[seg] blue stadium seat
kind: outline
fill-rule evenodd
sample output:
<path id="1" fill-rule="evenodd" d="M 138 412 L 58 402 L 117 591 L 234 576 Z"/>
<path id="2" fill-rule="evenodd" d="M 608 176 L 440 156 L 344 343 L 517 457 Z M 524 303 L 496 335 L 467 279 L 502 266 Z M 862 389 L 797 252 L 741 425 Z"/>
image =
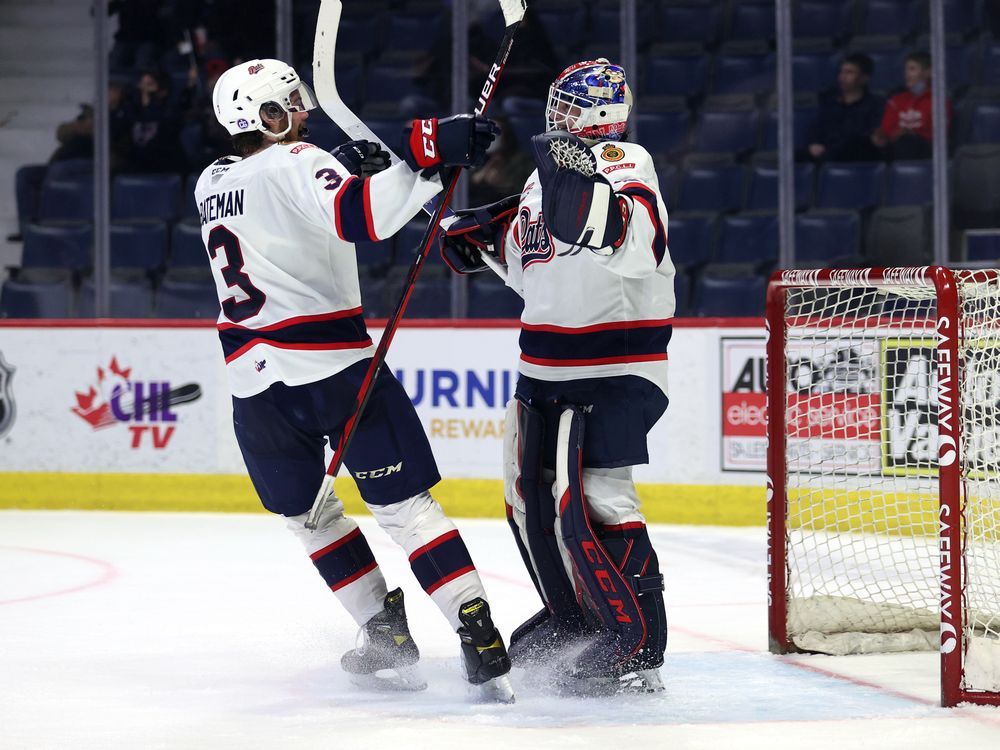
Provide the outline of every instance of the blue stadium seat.
<path id="1" fill-rule="evenodd" d="M 933 200 L 933 190 L 932 165 L 930 161 L 900 161 L 891 163 L 887 168 L 885 198 L 882 204 L 892 206 L 900 206 L 930 204 Z"/>
<path id="2" fill-rule="evenodd" d="M 60 160 L 49 163 L 46 168 L 46 179 L 53 180 L 90 180 L 93 176 L 93 160 L 88 158 L 83 159 L 72 159 Z"/>
<path id="3" fill-rule="evenodd" d="M 491 272 L 477 275 L 469 286 L 468 311 L 468 318 L 512 318 L 519 319 L 523 309 L 523 300 L 518 294 L 504 284 L 502 280 Z"/>
<path id="4" fill-rule="evenodd" d="M 738 153 L 752 150 L 757 144 L 759 125 L 759 116 L 756 110 L 744 111 L 708 111 L 704 110 L 700 113 L 694 132 L 693 150 L 697 152 L 715 152 Z"/>
<path id="5" fill-rule="evenodd" d="M 975 144 L 983 144 L 1000 143 L 1000 101 L 976 101 L 967 103 L 966 110 L 966 130 L 964 143 Z"/>
<path id="6" fill-rule="evenodd" d="M 691 293 L 691 279 L 688 273 L 682 268 L 677 268 L 674 279 L 674 289 L 676 306 L 675 311 L 675 316 L 685 316 L 689 314 Z"/>
<path id="7" fill-rule="evenodd" d="M 860 218 L 858 212 L 850 211 L 829 210 L 802 213 L 795 216 L 795 250 L 796 258 L 803 261 L 824 260 L 860 255 Z"/>
<path id="8" fill-rule="evenodd" d="M 149 280 L 112 280 L 109 286 L 109 318 L 151 318 L 153 313 L 153 291 Z M 82 283 L 78 301 L 78 316 L 86 318 L 95 317 L 95 288 L 93 279 L 88 278 Z"/>
<path id="9" fill-rule="evenodd" d="M 773 2 L 752 3 L 746 2 L 735 2 L 730 7 L 730 13 L 727 26 L 727 38 L 733 40 L 756 39 L 772 39 L 775 35 L 775 8 Z"/>
<path id="10" fill-rule="evenodd" d="M 442 318 L 451 316 L 451 278 L 447 276 L 433 276 L 425 273 L 417 280 L 407 308 L 407 316 L 411 318 Z"/>
<path id="11" fill-rule="evenodd" d="M 397 102 L 407 96 L 417 93 L 417 89 L 412 75 L 408 70 L 401 71 L 394 67 L 375 65 L 367 72 L 364 90 L 365 101 L 390 101 Z"/>
<path id="12" fill-rule="evenodd" d="M 871 78 L 870 87 L 872 91 L 888 93 L 897 89 L 903 85 L 904 65 L 907 51 L 901 47 L 892 49 L 867 50 L 863 52 L 873 60 L 873 73 Z"/>
<path id="13" fill-rule="evenodd" d="M 578 45 L 583 35 L 586 18 L 584 7 L 546 10 L 538 10 L 538 18 L 552 44 L 558 47 L 574 47 Z"/>
<path id="14" fill-rule="evenodd" d="M 442 19 L 439 14 L 423 14 L 410 16 L 395 13 L 390 14 L 383 48 L 390 50 L 408 50 L 423 51 L 428 50 L 435 41 L 435 34 L 431 31 L 441 27 Z"/>
<path id="15" fill-rule="evenodd" d="M 168 275 L 162 282 L 156 296 L 156 318 L 192 318 L 217 319 L 221 311 L 214 283 L 207 281 L 174 280 Z"/>
<path id="16" fill-rule="evenodd" d="M 830 88 L 835 85 L 839 67 L 839 57 L 836 53 L 804 51 L 794 52 L 792 58 L 794 91 L 819 92 Z"/>
<path id="17" fill-rule="evenodd" d="M 4 282 L 0 295 L 0 317 L 7 318 L 66 318 L 71 316 L 72 285 L 70 280 L 67 278 L 59 281 L 47 283 L 32 283 L 20 282 L 9 279 Z"/>
<path id="18" fill-rule="evenodd" d="M 978 81 L 980 85 L 989 86 L 996 86 L 998 81 L 1000 81 L 1000 41 L 995 41 L 984 46 Z"/>
<path id="19" fill-rule="evenodd" d="M 112 222 L 110 229 L 110 253 L 111 267 L 117 269 L 135 269 L 152 270 L 161 268 L 165 263 L 167 240 L 166 223 L 159 221 L 136 221 L 134 222 Z"/>
<path id="20" fill-rule="evenodd" d="M 821 166 L 818 177 L 815 205 L 819 208 L 838 208 L 861 209 L 877 205 L 881 202 L 883 176 L 885 172 L 885 165 L 881 163 L 828 163 Z"/>
<path id="21" fill-rule="evenodd" d="M 854 3 L 850 0 L 841 1 L 833 0 L 800 0 L 793 6 L 793 32 L 796 37 L 824 37 L 841 38 L 851 33 L 853 25 L 853 17 Z"/>
<path id="22" fill-rule="evenodd" d="M 859 4 L 859 18 L 858 33 L 870 35 L 892 33 L 906 36 L 915 32 L 918 24 L 918 14 L 920 4 L 918 0 L 868 0 L 868 2 Z"/>
<path id="23" fill-rule="evenodd" d="M 588 44 L 618 45 L 620 39 L 620 20 L 621 14 L 619 8 L 592 8 L 591 13 L 591 19 L 586 39 Z M 641 25 L 637 24 L 637 31 L 641 31 Z M 637 7 L 640 11 L 643 5 L 639 3 Z"/>
<path id="24" fill-rule="evenodd" d="M 975 43 L 960 43 L 958 44 L 950 44 L 946 47 L 947 79 L 949 90 L 970 85 L 974 82 L 976 70 L 979 58 L 979 49 Z"/>
<path id="25" fill-rule="evenodd" d="M 652 154 L 668 154 L 684 149 L 691 127 L 691 117 L 688 109 L 671 112 L 641 112 L 635 115 L 634 121 L 641 138 L 642 145 Z"/>
<path id="26" fill-rule="evenodd" d="M 692 266 L 714 261 L 716 257 L 716 247 L 719 215 L 712 212 L 677 212 L 669 215 L 668 228 L 668 248 L 672 261 L 679 266 Z"/>
<path id="27" fill-rule="evenodd" d="M 775 90 L 775 59 L 773 53 L 762 53 L 724 52 L 717 56 L 713 75 L 712 92 L 717 94 L 728 93 L 749 93 L 754 94 Z"/>
<path id="28" fill-rule="evenodd" d="M 730 211 L 739 210 L 743 204 L 745 175 L 744 168 L 738 165 L 725 165 L 721 166 L 690 167 L 681 174 L 676 209 L 683 211 Z"/>
<path id="29" fill-rule="evenodd" d="M 112 218 L 119 220 L 142 219 L 156 219 L 167 221 L 175 219 L 179 211 L 180 176 L 176 174 L 157 174 L 155 175 L 119 175 L 113 178 L 112 191 Z"/>
<path id="30" fill-rule="evenodd" d="M 381 41 L 380 29 L 384 25 L 382 19 L 373 14 L 369 16 L 342 17 L 339 26 L 337 36 L 337 52 L 339 57 L 341 51 L 368 53 L 375 49 Z"/>
<path id="31" fill-rule="evenodd" d="M 209 259 L 202 239 L 200 223 L 182 221 L 175 224 L 172 229 L 171 234 L 170 252 L 168 265 L 172 268 L 208 268 Z"/>
<path id="32" fill-rule="evenodd" d="M 763 314 L 766 285 L 766 278 L 750 273 L 749 268 L 742 267 L 738 270 L 725 266 L 708 266 L 695 280 L 692 298 L 692 310 L 696 315 L 706 317 L 735 317 L 758 316 Z"/>
<path id="33" fill-rule="evenodd" d="M 664 5 L 661 9 L 661 21 L 656 39 L 665 42 L 695 42 L 705 45 L 712 45 L 718 39 L 721 25 L 721 3 L 685 5 Z"/>
<path id="34" fill-rule="evenodd" d="M 721 228 L 717 261 L 725 263 L 755 263 L 772 262 L 777 259 L 779 246 L 777 216 L 772 212 L 748 212 L 723 217 Z"/>
<path id="35" fill-rule="evenodd" d="M 506 118 L 507 122 L 513 133 L 517 142 L 522 148 L 526 150 L 530 148 L 530 138 L 542 131 L 544 120 L 536 114 L 526 114 L 524 115 L 511 115 Z"/>
<path id="36" fill-rule="evenodd" d="M 385 299 L 386 293 L 386 276 L 373 276 L 363 272 L 364 269 L 360 269 L 359 277 L 364 317 L 369 318 L 380 318 L 387 317 L 391 312 Z"/>
<path id="37" fill-rule="evenodd" d="M 314 120 L 311 115 L 307 123 L 309 131 L 308 141 L 325 150 L 330 151 L 335 147 L 349 140 L 348 136 L 335 124 L 329 120 L 321 119 Z"/>
<path id="38" fill-rule="evenodd" d="M 710 64 L 710 56 L 702 52 L 695 52 L 691 54 L 682 54 L 659 56 L 651 56 L 646 63 L 646 73 L 643 89 L 645 95 L 691 96 L 702 94 L 707 88 Z"/>
<path id="39" fill-rule="evenodd" d="M 357 262 L 359 266 L 377 267 L 384 266 L 386 267 L 392 263 L 394 244 L 392 238 L 376 242 L 360 242 L 356 243 L 357 255 Z"/>
<path id="40" fill-rule="evenodd" d="M 43 220 L 75 220 L 92 221 L 94 216 L 93 185 L 91 179 L 50 179 L 43 182 L 39 212 L 39 218 Z"/>
<path id="41" fill-rule="evenodd" d="M 778 179 L 779 175 L 777 166 L 760 164 L 751 166 L 746 205 L 747 210 L 778 210 Z M 795 167 L 795 209 L 800 210 L 809 206 L 812 199 L 815 166 L 810 163 L 797 163 Z"/>
<path id="42" fill-rule="evenodd" d="M 502 110 L 505 115 L 532 115 L 536 117 L 539 123 L 543 121 L 546 105 L 545 99 L 521 96 L 510 96 L 503 99 L 499 104 Z"/>
<path id="43" fill-rule="evenodd" d="M 402 138 L 402 131 L 404 123 L 402 119 L 379 119 L 373 118 L 366 120 L 366 123 L 373 133 L 379 137 L 382 141 L 390 146 L 395 151 L 400 145 Z"/>
<path id="44" fill-rule="evenodd" d="M 83 222 L 66 223 L 46 225 L 26 224 L 24 231 L 24 242 L 21 266 L 27 268 L 36 267 L 63 268 L 78 270 L 89 268 L 92 264 L 93 232 L 90 224 Z"/>
<path id="45" fill-rule="evenodd" d="M 803 106 L 795 107 L 793 117 L 793 143 L 796 150 L 806 149 L 810 131 L 818 117 L 818 106 Z M 778 147 L 778 122 L 776 110 L 770 110 L 767 115 L 764 126 L 762 149 L 766 151 L 775 151 Z"/>
<path id="46" fill-rule="evenodd" d="M 199 219 L 199 214 L 194 192 L 200 174 L 189 174 L 185 180 L 181 196 L 181 219 Z"/>
<path id="47" fill-rule="evenodd" d="M 982 0 L 944 0 L 944 11 L 945 29 L 948 34 L 955 33 L 965 35 L 980 30 L 984 22 L 984 6 Z M 929 31 L 929 15 L 924 4 L 918 11 L 917 20 L 918 30 Z M 949 84 L 952 77 L 949 75 Z"/>
<path id="48" fill-rule="evenodd" d="M 995 262 L 1000 261 L 1000 229 L 988 229 L 984 230 L 967 230 L 963 234 L 965 253 L 965 259 L 971 261 L 990 261 Z"/>

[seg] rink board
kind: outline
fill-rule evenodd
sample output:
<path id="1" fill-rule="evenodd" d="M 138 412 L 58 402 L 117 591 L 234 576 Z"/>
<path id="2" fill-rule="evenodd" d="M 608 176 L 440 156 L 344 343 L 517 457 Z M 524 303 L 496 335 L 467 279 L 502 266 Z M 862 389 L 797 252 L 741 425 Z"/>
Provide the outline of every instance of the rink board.
<path id="1" fill-rule="evenodd" d="M 218 339 L 213 324 L 201 321 L 1 321 L 0 326 L 0 457 L 0 507 L 159 510 L 259 511 L 232 430 L 232 411 Z M 763 524 L 764 517 L 763 329 L 757 319 L 678 320 L 670 347 L 671 407 L 649 435 L 650 463 L 634 471 L 649 519 L 676 523 Z M 427 432 L 444 479 L 434 493 L 453 514 L 472 517 L 499 517 L 503 513 L 501 470 L 504 407 L 517 383 L 517 321 L 412 321 L 395 338 L 388 362 L 410 395 Z M 351 479 L 340 477 L 337 489 L 351 508 L 361 506 Z"/>

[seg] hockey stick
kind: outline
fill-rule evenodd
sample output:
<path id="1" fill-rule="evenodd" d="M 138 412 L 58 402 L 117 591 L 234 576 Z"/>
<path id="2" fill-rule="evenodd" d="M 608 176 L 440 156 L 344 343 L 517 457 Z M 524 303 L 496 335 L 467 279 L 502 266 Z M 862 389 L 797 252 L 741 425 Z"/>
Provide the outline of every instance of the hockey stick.
<path id="1" fill-rule="evenodd" d="M 342 10 L 342 0 L 321 0 L 314 43 L 313 82 L 321 107 L 334 123 L 340 127 L 351 140 L 365 140 L 379 143 L 390 155 L 393 163 L 400 161 L 395 152 L 376 135 L 343 101 L 336 86 L 334 67 L 337 37 Z M 513 23 L 519 23 L 524 14 L 525 3 L 520 0 L 499 0 L 508 31 Z M 504 266 L 487 253 L 483 253 L 481 258 L 498 276 L 506 281 L 507 273 Z M 441 196 L 436 196 L 422 208 L 430 216 L 434 216 Z M 441 227 L 446 229 L 454 219 L 454 212 L 446 206 Z M 491 80 L 484 87 L 480 102 L 482 107 L 484 96 L 492 97 L 492 89 L 487 92 L 487 85 L 495 88 L 496 82 L 491 69 Z"/>
<path id="2" fill-rule="evenodd" d="M 389 347 L 412 294 L 418 275 L 434 241 L 444 213 L 447 209 L 461 172 L 455 168 L 433 213 L 405 282 L 402 295 L 387 323 L 358 393 L 356 409 L 347 422 L 305 523 L 306 529 L 315 530 L 319 516 L 333 491 L 333 483 L 356 429 L 356 425 L 367 404 L 376 378 L 383 364 Z M 314 50 L 314 83 L 321 106 L 333 120 L 353 138 L 365 137 L 382 143 L 344 104 L 337 91 L 333 73 L 336 33 L 342 8 L 340 0 L 321 0 Z M 484 115 L 492 100 L 512 47 L 515 35 L 526 9 L 526 0 L 499 0 L 506 27 L 496 58 L 483 85 L 475 112 Z"/>

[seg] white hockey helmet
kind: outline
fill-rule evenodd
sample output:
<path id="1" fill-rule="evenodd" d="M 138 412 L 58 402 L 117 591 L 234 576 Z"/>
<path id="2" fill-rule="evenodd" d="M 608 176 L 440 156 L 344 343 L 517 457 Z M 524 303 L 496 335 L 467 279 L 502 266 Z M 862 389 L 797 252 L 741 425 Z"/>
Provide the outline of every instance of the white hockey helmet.
<path id="1" fill-rule="evenodd" d="M 605 58 L 578 62 L 564 70 L 550 86 L 546 110 L 546 131 L 563 130 L 589 141 L 610 140 L 619 140 L 624 137 L 632 104 L 632 95 L 627 83 L 624 69 Z"/>
<path id="2" fill-rule="evenodd" d="M 279 137 L 285 136 L 291 127 L 291 112 L 313 110 L 316 106 L 317 100 L 309 86 L 302 81 L 294 69 L 282 61 L 271 59 L 255 59 L 235 65 L 220 76 L 213 91 L 213 104 L 217 119 L 231 135 L 257 130 Z M 281 133 L 272 133 L 261 119 L 260 108 L 269 103 L 275 105 L 289 115 L 287 128 Z"/>

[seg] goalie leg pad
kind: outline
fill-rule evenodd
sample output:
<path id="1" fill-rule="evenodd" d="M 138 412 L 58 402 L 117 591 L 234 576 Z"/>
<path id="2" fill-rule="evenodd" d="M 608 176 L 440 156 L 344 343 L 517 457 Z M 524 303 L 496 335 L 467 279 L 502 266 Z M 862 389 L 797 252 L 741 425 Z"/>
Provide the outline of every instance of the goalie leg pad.
<path id="1" fill-rule="evenodd" d="M 519 471 L 511 489 L 514 495 L 513 507 L 520 505 L 524 508 L 522 535 L 546 604 L 555 617 L 573 622 L 583 622 L 570 581 L 566 574 L 555 532 L 556 511 L 554 498 L 551 491 L 551 481 L 547 481 L 543 467 L 544 431 L 544 419 L 540 411 L 515 397 L 517 454 Z"/>
<path id="2" fill-rule="evenodd" d="M 646 645 L 649 635 L 647 621 L 632 584 L 616 566 L 613 556 L 603 545 L 590 520 L 583 485 L 582 455 L 584 431 L 584 415 L 579 409 L 565 409 L 560 419 L 557 444 L 556 479 L 558 510 L 557 532 L 562 550 L 570 567 L 577 595 L 586 609 L 590 610 L 603 626 L 603 632 L 578 658 L 577 667 L 582 676 L 591 673 L 598 675 L 614 674 L 626 670 Z M 619 558 L 626 559 L 621 550 L 617 550 Z"/>

